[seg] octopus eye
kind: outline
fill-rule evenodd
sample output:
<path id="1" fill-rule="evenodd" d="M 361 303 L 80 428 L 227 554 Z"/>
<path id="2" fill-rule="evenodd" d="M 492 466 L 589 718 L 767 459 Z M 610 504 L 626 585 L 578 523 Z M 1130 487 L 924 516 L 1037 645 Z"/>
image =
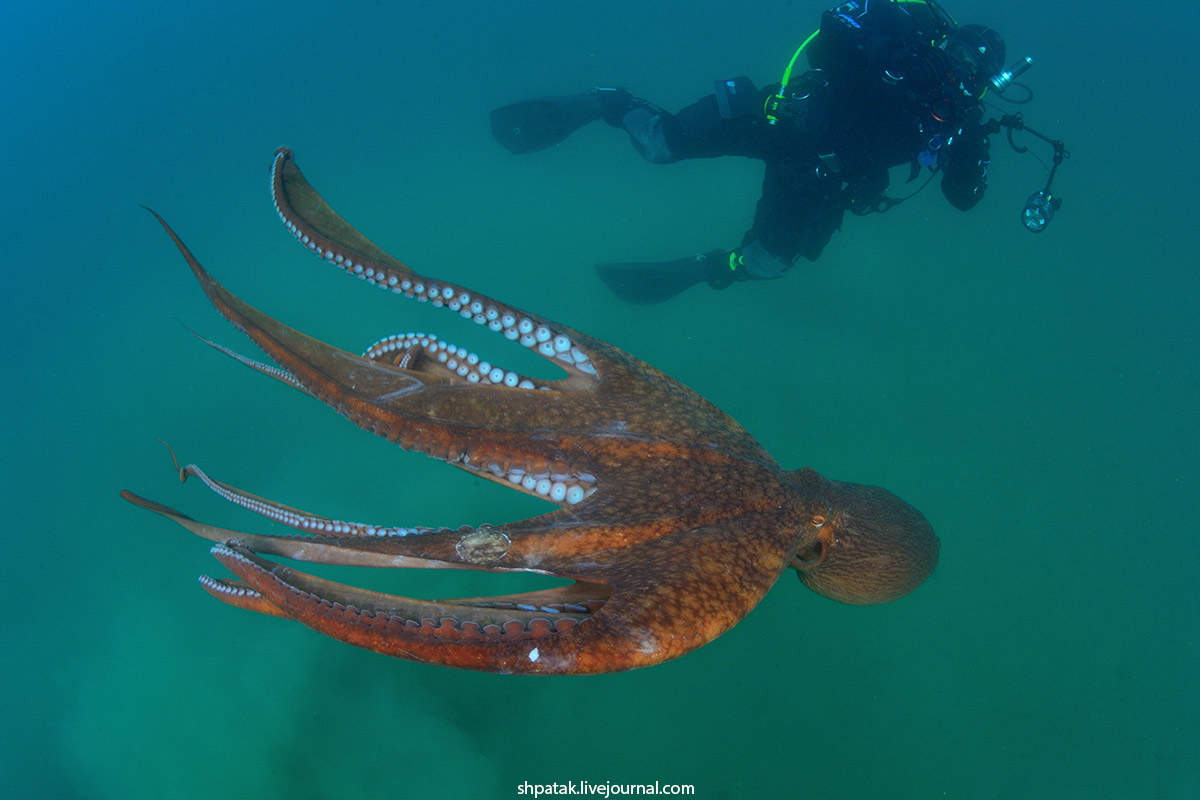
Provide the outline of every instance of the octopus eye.
<path id="1" fill-rule="evenodd" d="M 813 527 L 818 528 L 822 527 L 826 522 L 826 517 L 822 515 L 818 514 L 811 517 L 810 523 Z"/>

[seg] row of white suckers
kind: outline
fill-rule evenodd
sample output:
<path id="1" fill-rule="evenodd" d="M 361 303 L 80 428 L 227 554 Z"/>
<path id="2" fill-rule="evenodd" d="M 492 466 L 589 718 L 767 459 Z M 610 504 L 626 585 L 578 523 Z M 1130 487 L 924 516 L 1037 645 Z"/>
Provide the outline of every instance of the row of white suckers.
<path id="1" fill-rule="evenodd" d="M 321 248 L 279 209 L 272 180 L 272 193 L 276 211 L 281 221 L 299 241 L 318 256 L 369 283 L 396 294 L 447 307 L 479 325 L 486 325 L 489 329 L 538 352 L 541 356 L 559 360 L 585 373 L 596 375 L 596 370 L 585 353 L 573 344 L 567 335 L 553 333 L 546 325 L 538 325 L 526 317 L 519 318 L 510 311 L 502 311 L 473 297 L 464 289 L 401 278 L 381 268 L 366 267 L 330 249 Z"/>
<path id="2" fill-rule="evenodd" d="M 390 353 L 405 352 L 415 346 L 420 346 L 427 356 L 434 359 L 458 375 L 473 383 L 498 384 L 513 388 L 532 389 L 536 386 L 527 378 L 523 378 L 514 372 L 505 370 L 480 359 L 478 355 L 463 348 L 439 341 L 434 334 L 411 333 L 387 336 L 373 344 L 364 352 L 363 357 L 374 359 Z"/>

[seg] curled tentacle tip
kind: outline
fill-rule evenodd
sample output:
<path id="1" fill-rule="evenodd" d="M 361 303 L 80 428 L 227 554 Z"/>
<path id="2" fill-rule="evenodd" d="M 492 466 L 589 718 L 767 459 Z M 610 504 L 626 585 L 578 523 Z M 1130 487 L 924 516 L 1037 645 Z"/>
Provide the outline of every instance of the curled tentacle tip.
<path id="1" fill-rule="evenodd" d="M 181 483 L 186 482 L 188 475 L 187 469 L 180 467 L 177 457 L 170 445 L 164 440 L 164 439 L 160 438 L 157 440 L 166 447 L 171 456 L 175 468 L 179 474 L 180 480 Z"/>

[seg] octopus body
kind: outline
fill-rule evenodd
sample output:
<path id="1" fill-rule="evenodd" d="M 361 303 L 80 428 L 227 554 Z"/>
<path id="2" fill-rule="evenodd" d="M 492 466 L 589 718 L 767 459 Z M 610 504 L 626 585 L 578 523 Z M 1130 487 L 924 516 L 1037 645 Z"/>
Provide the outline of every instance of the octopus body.
<path id="1" fill-rule="evenodd" d="M 562 370 L 555 380 L 529 377 L 424 332 L 387 336 L 357 356 L 296 331 L 242 301 L 216 281 L 157 213 L 214 307 L 273 359 L 269 365 L 208 342 L 244 364 L 319 399 L 367 431 L 481 477 L 543 499 L 554 509 L 536 519 L 460 528 L 408 527 L 334 519 L 263 498 L 210 477 L 194 464 L 179 469 L 231 502 L 295 530 L 291 535 L 260 535 L 217 528 L 127 491 L 121 495 L 213 542 L 212 553 L 234 577 L 200 577 L 202 588 L 232 606 L 296 620 L 334 638 L 384 654 L 431 664 L 504 673 L 587 674 L 642 668 L 677 657 L 713 640 L 745 617 L 789 566 L 814 591 L 840 602 L 862 604 L 892 601 L 919 586 L 937 565 L 938 540 L 921 512 L 881 488 L 828 480 L 811 469 L 784 470 L 739 424 L 684 385 L 610 344 L 448 281 L 421 276 L 376 246 L 337 215 L 305 180 L 287 148 L 273 157 L 271 186 L 278 217 L 310 252 L 385 292 L 447 309 L 542 357 Z M 566 580 L 561 587 L 503 596 L 423 600 L 369 591 L 306 574 L 275 559 L 367 567 L 464 569 L 542 573 Z"/>

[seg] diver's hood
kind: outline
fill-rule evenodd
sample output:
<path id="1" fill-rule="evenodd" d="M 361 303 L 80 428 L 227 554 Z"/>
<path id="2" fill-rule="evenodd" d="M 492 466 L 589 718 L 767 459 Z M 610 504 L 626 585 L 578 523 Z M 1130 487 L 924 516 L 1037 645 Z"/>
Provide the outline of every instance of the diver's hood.
<path id="1" fill-rule="evenodd" d="M 945 51 L 955 65 L 967 72 L 971 81 L 982 86 L 1004 70 L 1006 49 L 1002 37 L 994 30 L 985 26 L 974 24 L 959 26 L 948 38 L 945 45 Z"/>

